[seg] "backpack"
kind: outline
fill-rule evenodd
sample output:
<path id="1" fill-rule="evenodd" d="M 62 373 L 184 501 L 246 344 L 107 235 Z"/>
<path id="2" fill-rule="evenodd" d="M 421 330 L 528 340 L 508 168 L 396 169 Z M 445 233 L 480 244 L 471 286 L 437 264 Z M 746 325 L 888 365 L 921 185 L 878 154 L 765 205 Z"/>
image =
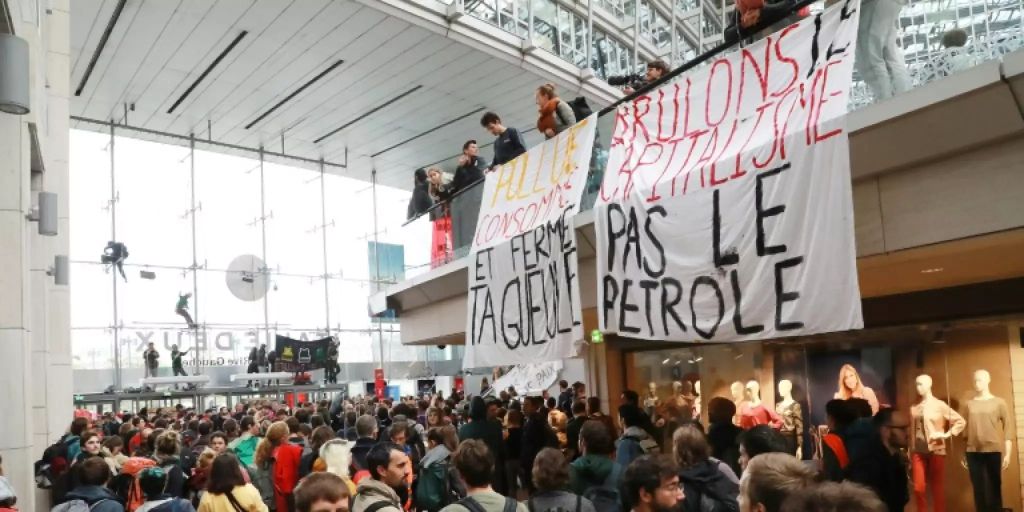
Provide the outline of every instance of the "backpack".
<path id="1" fill-rule="evenodd" d="M 78 438 L 70 436 L 65 436 L 45 449 L 41 457 L 34 465 L 36 486 L 40 489 L 50 489 L 58 480 L 62 476 L 66 473 L 70 465 L 68 449 L 72 442 L 77 442 Z"/>
<path id="2" fill-rule="evenodd" d="M 576 505 L 574 511 L 567 510 L 561 507 L 554 507 L 538 511 L 535 506 L 534 497 L 530 497 L 527 502 L 527 505 L 529 512 L 581 512 L 582 508 L 582 496 L 576 494 Z"/>
<path id="3" fill-rule="evenodd" d="M 571 101 L 567 102 L 572 110 L 577 121 L 578 122 L 592 115 L 593 111 L 591 107 L 589 106 L 585 97 L 579 96 Z"/>
<path id="4" fill-rule="evenodd" d="M 437 511 L 458 499 L 453 490 L 451 484 L 448 458 L 420 469 L 417 480 L 414 500 L 418 509 L 422 511 Z"/>
<path id="5" fill-rule="evenodd" d="M 101 503 L 110 500 L 103 499 L 96 502 L 91 506 L 83 500 L 77 499 L 56 505 L 51 510 L 51 512 L 89 512 L 96 506 Z"/>
<path id="6" fill-rule="evenodd" d="M 251 465 L 247 467 L 250 477 L 251 483 L 259 492 L 262 501 L 267 508 L 272 511 L 276 510 L 276 503 L 274 495 L 273 473 L 274 469 L 274 462 L 271 458 L 267 463 L 265 469 L 256 464 Z"/>
<path id="7" fill-rule="evenodd" d="M 157 465 L 155 461 L 151 459 L 142 457 L 130 457 L 122 466 L 120 474 L 115 477 L 111 484 L 114 491 L 125 503 L 125 510 L 128 512 L 133 512 L 144 503 L 145 497 L 139 485 L 138 476 L 143 470 Z"/>
<path id="8" fill-rule="evenodd" d="M 622 467 L 616 464 L 606 478 L 601 484 L 587 487 L 582 495 L 593 503 L 596 512 L 618 512 L 623 509 L 621 498 L 617 483 L 619 482 L 622 472 Z"/>
<path id="9" fill-rule="evenodd" d="M 457 503 L 471 512 L 487 512 L 472 496 L 468 496 L 457 502 Z M 512 498 L 505 497 L 505 502 L 503 512 L 516 512 L 518 507 L 518 502 Z"/>
<path id="10" fill-rule="evenodd" d="M 657 442 L 649 437 L 643 439 L 633 436 L 623 436 L 623 438 L 637 443 L 643 455 L 660 454 L 661 452 L 660 447 Z"/>

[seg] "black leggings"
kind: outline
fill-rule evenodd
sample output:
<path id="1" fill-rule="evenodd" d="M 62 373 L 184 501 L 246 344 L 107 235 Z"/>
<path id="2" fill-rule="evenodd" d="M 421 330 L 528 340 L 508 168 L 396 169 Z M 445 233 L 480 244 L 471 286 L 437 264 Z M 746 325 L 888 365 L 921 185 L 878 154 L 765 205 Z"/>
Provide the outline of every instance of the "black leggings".
<path id="1" fill-rule="evenodd" d="M 966 452 L 966 460 L 974 493 L 975 508 L 977 512 L 1002 512 L 1001 484 L 1002 458 L 1001 452 Z"/>

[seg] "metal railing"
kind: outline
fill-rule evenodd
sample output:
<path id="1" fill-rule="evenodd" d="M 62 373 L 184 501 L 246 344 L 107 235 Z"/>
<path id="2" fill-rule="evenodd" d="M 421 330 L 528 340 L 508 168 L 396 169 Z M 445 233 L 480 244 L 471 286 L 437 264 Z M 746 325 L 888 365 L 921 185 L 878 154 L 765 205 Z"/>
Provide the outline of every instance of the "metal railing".
<path id="1" fill-rule="evenodd" d="M 913 0 L 904 8 L 899 21 L 901 33 L 900 44 L 904 52 L 904 60 L 914 86 L 920 86 L 1001 57 L 1024 46 L 1024 0 Z M 673 70 L 659 81 L 622 98 L 599 112 L 598 131 L 591 162 L 591 168 L 580 211 L 591 209 L 601 181 L 612 131 L 611 123 L 607 115 L 620 105 L 673 80 L 683 73 L 696 69 L 706 64 L 714 57 L 732 48 L 737 42 L 727 40 Z M 475 227 L 478 204 L 466 207 L 466 189 L 452 198 L 450 204 L 437 204 L 426 213 L 408 220 L 402 229 L 414 231 L 428 230 L 432 228 L 428 220 L 446 207 L 453 231 Z M 441 256 L 412 265 L 407 272 L 408 278 L 468 255 L 470 240 L 456 244 L 451 238 L 447 243 L 448 251 Z M 850 111 L 870 105 L 876 100 L 855 70 L 850 96 Z M 947 46 L 950 41 L 945 34 L 961 29 L 967 35 L 964 46 Z M 817 3 L 805 0 L 795 3 L 793 11 Z M 748 30 L 747 34 L 757 33 L 771 25 L 763 23 Z M 458 214 L 467 210 L 473 212 L 469 218 Z M 450 172 L 452 168 L 445 167 L 446 162 L 435 163 Z M 480 187 L 482 180 L 470 187 Z M 818 11 L 818 4 L 811 8 Z M 452 164 L 458 157 L 451 157 Z"/>

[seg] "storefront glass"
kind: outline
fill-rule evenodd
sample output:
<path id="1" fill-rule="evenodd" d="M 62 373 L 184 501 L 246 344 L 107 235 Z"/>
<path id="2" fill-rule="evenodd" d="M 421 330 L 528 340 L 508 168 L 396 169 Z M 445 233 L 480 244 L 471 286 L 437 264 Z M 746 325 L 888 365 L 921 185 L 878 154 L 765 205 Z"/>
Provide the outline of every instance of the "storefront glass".
<path id="1" fill-rule="evenodd" d="M 712 432 L 724 420 L 746 430 L 765 423 L 782 432 L 788 451 L 806 460 L 821 460 L 821 436 L 827 433 L 826 404 L 832 399 L 863 398 L 872 412 L 891 407 L 910 418 L 909 445 L 904 452 L 911 477 L 911 504 L 918 499 L 914 489 L 926 489 L 921 499 L 945 501 L 948 510 L 974 510 L 976 498 L 1000 496 L 1003 508 L 1021 510 L 1021 501 L 1011 357 L 1013 351 L 1020 350 L 1014 326 L 1003 322 L 974 322 L 957 325 L 911 327 L 812 337 L 799 340 L 729 344 L 627 352 L 625 356 L 625 385 L 639 393 L 641 403 L 655 421 L 665 420 L 660 439 L 665 449 L 675 426 L 693 417 Z M 986 484 L 1001 490 L 986 495 Z M 1010 464 L 1001 470 L 1004 456 Z"/>

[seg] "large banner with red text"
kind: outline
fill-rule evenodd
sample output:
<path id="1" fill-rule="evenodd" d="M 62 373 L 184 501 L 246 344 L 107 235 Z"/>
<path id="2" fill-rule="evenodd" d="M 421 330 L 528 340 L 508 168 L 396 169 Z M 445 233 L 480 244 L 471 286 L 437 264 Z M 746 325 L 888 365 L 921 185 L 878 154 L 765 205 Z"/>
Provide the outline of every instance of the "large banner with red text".
<path id="1" fill-rule="evenodd" d="M 552 361 L 575 356 L 583 337 L 575 232 L 572 218 L 578 211 L 587 176 L 596 129 L 596 116 L 591 116 L 525 153 L 487 176 L 473 249 L 469 256 L 466 349 L 463 361 L 464 368 Z"/>
<path id="2" fill-rule="evenodd" d="M 736 341 L 793 336 L 863 328 L 855 258 L 854 227 L 846 113 L 858 30 L 859 0 L 849 0 L 767 36 L 639 98 L 617 111 L 609 158 L 595 213 L 597 248 L 599 322 L 603 331 L 639 339 L 683 341 Z"/>

